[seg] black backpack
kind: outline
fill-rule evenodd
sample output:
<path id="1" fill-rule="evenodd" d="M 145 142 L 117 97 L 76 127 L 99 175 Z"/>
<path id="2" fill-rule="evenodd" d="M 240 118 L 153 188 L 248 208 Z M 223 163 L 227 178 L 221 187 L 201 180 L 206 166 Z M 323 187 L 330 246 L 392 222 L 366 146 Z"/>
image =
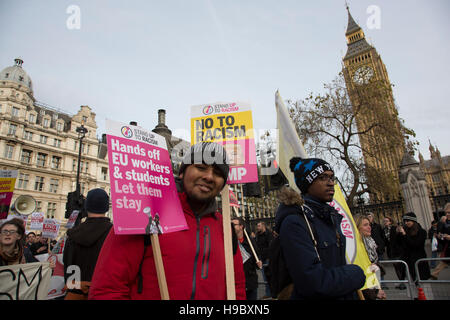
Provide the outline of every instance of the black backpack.
<path id="1" fill-rule="evenodd" d="M 269 248 L 269 262 L 268 267 L 270 275 L 269 284 L 271 292 L 273 298 L 284 299 L 289 299 L 293 288 L 293 282 L 288 270 L 281 247 L 280 239 L 279 235 L 271 241 Z M 304 214 L 304 210 L 308 210 L 313 211 L 305 205 L 297 212 L 303 216 L 309 229 L 312 240 L 320 261 L 320 257 L 317 251 L 317 243 L 314 236 L 314 232 L 311 225 L 308 221 Z"/>

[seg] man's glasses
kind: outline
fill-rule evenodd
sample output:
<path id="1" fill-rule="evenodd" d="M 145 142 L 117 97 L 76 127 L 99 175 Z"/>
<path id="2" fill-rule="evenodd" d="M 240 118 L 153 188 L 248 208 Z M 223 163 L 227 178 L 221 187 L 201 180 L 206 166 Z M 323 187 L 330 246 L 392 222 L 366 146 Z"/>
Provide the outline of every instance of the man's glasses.
<path id="1" fill-rule="evenodd" d="M 337 179 L 333 174 L 332 176 L 325 174 L 321 174 L 323 175 L 318 176 L 318 178 L 317 178 L 319 181 L 326 182 L 330 181 L 334 183 L 338 180 Z"/>
<path id="2" fill-rule="evenodd" d="M 3 230 L 2 229 L 1 234 L 6 235 L 13 235 L 17 233 L 19 233 L 15 230 Z"/>

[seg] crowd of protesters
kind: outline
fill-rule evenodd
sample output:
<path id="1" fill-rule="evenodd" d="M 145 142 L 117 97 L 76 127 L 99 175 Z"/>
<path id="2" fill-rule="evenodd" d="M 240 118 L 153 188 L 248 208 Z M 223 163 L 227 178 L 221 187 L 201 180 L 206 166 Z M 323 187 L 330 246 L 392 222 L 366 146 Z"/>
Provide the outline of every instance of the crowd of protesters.
<path id="1" fill-rule="evenodd" d="M 295 157 L 291 161 L 291 167 L 299 193 L 286 187 L 280 196 L 280 205 L 276 214 L 274 230 L 261 221 L 256 225 L 256 230 L 246 229 L 246 221 L 239 217 L 232 217 L 233 258 L 236 298 L 249 300 L 277 298 L 269 279 L 276 277 L 269 268 L 272 244 L 278 240 L 292 284 L 286 299 L 387 299 L 382 287 L 359 292 L 366 280 L 365 272 L 357 265 L 347 263 L 345 257 L 346 240 L 340 228 L 342 217 L 328 203 L 333 199 L 335 179 L 333 168 L 322 159 L 303 159 Z M 185 216 L 189 226 L 189 231 L 158 235 L 164 250 L 164 265 L 168 289 L 172 299 L 226 299 L 225 266 L 222 219 L 216 198 L 226 184 L 229 169 L 223 147 L 212 142 L 192 146 L 184 158 L 177 181 L 177 187 Z M 120 236 L 115 234 L 111 222 L 104 215 L 109 209 L 109 197 L 101 188 L 89 191 L 85 204 L 88 217 L 83 223 L 68 231 L 64 254 L 64 269 L 69 265 L 78 265 L 81 270 L 81 288 L 67 291 L 66 299 L 161 299 L 153 253 L 143 236 L 132 235 Z M 450 202 L 444 208 L 445 213 L 427 232 L 418 222 L 416 214 L 412 212 L 405 213 L 400 221 L 395 222 L 389 217 L 384 217 L 382 226 L 376 222 L 372 213 L 354 217 L 360 235 L 373 269 L 384 275 L 385 271 L 379 262 L 384 259 L 398 259 L 406 262 L 412 280 L 423 279 L 438 279 L 440 272 L 448 266 L 447 261 L 434 262 L 420 264 L 418 276 L 414 266 L 418 259 L 427 257 L 425 248 L 427 238 L 432 244 L 432 257 L 448 257 L 450 235 Z M 5 222 L 0 228 L 0 266 L 36 262 L 35 256 L 50 252 L 55 243 L 33 232 L 26 234 L 23 220 L 15 218 Z M 194 163 L 195 153 L 203 153 L 209 148 L 224 161 L 215 163 Z M 406 278 L 406 268 L 400 264 L 394 264 L 395 271 L 400 281 Z M 258 298 L 258 287 L 264 294 Z M 193 265 L 186 263 L 193 260 Z"/>

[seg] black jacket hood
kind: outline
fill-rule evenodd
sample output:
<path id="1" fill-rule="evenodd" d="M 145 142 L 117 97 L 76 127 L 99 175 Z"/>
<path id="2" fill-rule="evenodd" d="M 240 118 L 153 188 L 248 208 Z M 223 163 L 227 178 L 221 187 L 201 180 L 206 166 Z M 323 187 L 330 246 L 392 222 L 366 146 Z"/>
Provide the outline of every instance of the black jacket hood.
<path id="1" fill-rule="evenodd" d="M 109 218 L 105 217 L 97 218 L 90 218 L 88 217 L 85 222 L 72 229 L 68 230 L 67 233 L 71 240 L 81 246 L 86 247 L 90 247 L 94 245 L 106 232 L 107 234 L 112 226 Z"/>
<path id="2" fill-rule="evenodd" d="M 292 214 L 299 213 L 302 211 L 301 207 L 304 203 L 303 199 L 299 193 L 291 188 L 284 187 L 281 191 L 279 195 L 280 205 L 277 211 L 275 218 L 275 225 L 274 229 L 278 234 L 280 231 L 281 224 L 286 217 Z"/>

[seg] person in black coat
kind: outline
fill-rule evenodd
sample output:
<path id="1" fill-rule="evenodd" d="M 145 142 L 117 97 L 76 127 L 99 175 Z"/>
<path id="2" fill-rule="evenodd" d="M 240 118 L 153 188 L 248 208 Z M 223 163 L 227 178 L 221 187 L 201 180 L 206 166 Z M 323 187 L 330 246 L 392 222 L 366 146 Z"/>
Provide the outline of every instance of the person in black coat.
<path id="1" fill-rule="evenodd" d="M 396 240 L 397 233 L 396 231 L 397 227 L 394 224 L 392 218 L 386 216 L 383 220 L 384 224 L 383 231 L 383 240 L 385 244 L 386 249 L 386 253 L 389 260 L 396 260 L 400 259 L 401 251 L 398 244 Z M 400 279 L 404 279 L 405 274 L 404 273 L 404 266 L 400 263 L 395 263 L 393 264 L 397 277 Z"/>
<path id="2" fill-rule="evenodd" d="M 412 211 L 404 215 L 402 219 L 405 226 L 400 225 L 397 229 L 397 242 L 401 250 L 400 259 L 406 262 L 408 266 L 412 281 L 416 281 L 416 277 L 415 264 L 417 260 L 427 257 L 425 249 L 425 242 L 427 238 L 427 233 L 420 225 L 417 221 L 417 217 Z M 427 280 L 430 278 L 430 270 L 427 262 L 419 263 L 418 270 L 419 268 L 420 279 Z"/>
<path id="3" fill-rule="evenodd" d="M 369 212 L 367 216 L 370 222 L 371 230 L 371 236 L 374 240 L 377 246 L 376 250 L 379 258 L 382 260 L 384 255 L 386 245 L 384 240 L 382 227 L 377 223 L 375 222 L 373 213 Z"/>
<path id="4" fill-rule="evenodd" d="M 30 249 L 32 253 L 34 256 L 42 254 L 47 254 L 48 252 L 48 239 L 43 237 L 41 236 L 43 235 L 38 235 L 37 237 L 36 235 L 36 240 L 30 247 Z"/>
<path id="5" fill-rule="evenodd" d="M 270 244 L 273 239 L 273 236 L 271 231 L 267 229 L 266 224 L 262 221 L 257 224 L 256 243 L 258 247 L 259 252 L 262 256 L 260 258 L 263 264 L 262 273 L 263 279 L 266 283 L 265 288 L 265 297 L 271 297 L 270 286 L 267 284 L 270 283 L 270 279 L 271 275 L 268 266 L 269 248 Z"/>
<path id="6" fill-rule="evenodd" d="M 246 290 L 247 300 L 257 300 L 258 276 L 256 270 L 262 268 L 262 264 L 261 259 L 257 261 L 254 255 L 251 247 L 248 241 L 248 238 L 244 235 L 244 231 L 245 227 L 244 222 L 242 218 L 233 218 L 232 221 L 237 238 L 243 261 L 243 265 L 246 283 Z M 252 242 L 252 246 L 258 256 L 258 251 L 254 240 L 250 238 Z"/>
<path id="7" fill-rule="evenodd" d="M 329 164 L 321 159 L 304 159 L 295 157 L 290 160 L 290 169 L 294 172 L 295 182 L 302 193 L 305 205 L 302 210 L 300 195 L 291 189 L 285 189 L 279 197 L 282 202 L 277 211 L 275 219 L 275 230 L 279 235 L 281 248 L 289 274 L 293 281 L 293 290 L 290 295 L 290 299 L 337 299 L 341 300 L 358 299 L 357 290 L 363 287 L 366 278 L 363 270 L 355 264 L 347 264 L 345 251 L 346 241 L 340 226 L 343 217 L 332 207 L 327 203 L 333 200 L 335 179 L 334 172 Z M 295 200 L 295 196 L 299 197 L 300 201 Z"/>
<path id="8" fill-rule="evenodd" d="M 439 221 L 437 228 L 438 247 L 438 251 L 440 251 L 440 257 L 445 258 L 450 257 L 450 202 L 444 206 L 445 216 L 441 216 L 441 221 Z M 440 272 L 448 267 L 449 261 L 441 260 L 433 271 L 431 275 L 431 279 L 437 280 Z"/>
<path id="9" fill-rule="evenodd" d="M 104 241 L 112 226 L 109 218 L 105 217 L 105 213 L 109 210 L 109 197 L 104 190 L 97 188 L 89 191 L 85 201 L 85 208 L 88 214 L 88 218 L 82 223 L 76 227 L 67 231 L 67 238 L 63 254 L 64 270 L 64 276 L 68 291 L 66 300 L 83 300 L 87 299 L 90 284 L 98 257 Z M 76 279 L 82 283 L 76 289 L 71 282 L 73 269 L 67 269 L 73 265 L 78 266 L 81 273 L 81 279 Z"/>
<path id="10" fill-rule="evenodd" d="M 396 227 L 393 222 L 392 218 L 386 216 L 383 220 L 384 225 L 382 231 L 383 241 L 385 245 L 387 257 L 390 259 L 398 259 L 400 255 L 400 253 L 399 249 L 396 244 L 395 240 L 396 232 Z"/>

